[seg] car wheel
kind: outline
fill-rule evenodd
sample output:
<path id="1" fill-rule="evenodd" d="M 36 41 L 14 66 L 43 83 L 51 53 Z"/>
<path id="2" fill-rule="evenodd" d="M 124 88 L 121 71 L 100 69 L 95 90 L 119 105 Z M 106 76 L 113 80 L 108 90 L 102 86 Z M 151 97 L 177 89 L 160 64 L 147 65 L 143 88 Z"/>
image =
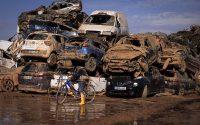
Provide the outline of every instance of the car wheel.
<path id="1" fill-rule="evenodd" d="M 47 63 L 54 65 L 57 63 L 57 55 L 54 53 L 52 53 L 47 60 Z"/>
<path id="2" fill-rule="evenodd" d="M 72 18 L 72 19 L 76 19 L 78 15 L 77 12 L 73 11 L 71 12 Z"/>
<path id="3" fill-rule="evenodd" d="M 148 86 L 146 84 L 143 90 L 142 97 L 143 98 L 147 98 L 148 94 Z"/>
<path id="4" fill-rule="evenodd" d="M 97 63 L 95 58 L 94 57 L 90 57 L 86 63 L 85 62 L 85 67 L 87 71 L 92 72 L 94 72 L 95 71 L 97 67 Z"/>
<path id="5" fill-rule="evenodd" d="M 13 81 L 8 79 L 9 80 L 4 80 L 2 86 L 2 90 L 5 92 L 12 92 L 14 89 L 14 82 Z"/>
<path id="6" fill-rule="evenodd" d="M 178 95 L 184 96 L 185 94 L 185 90 L 184 86 L 180 86 Z"/>
<path id="7" fill-rule="evenodd" d="M 196 87 L 196 91 L 199 96 L 200 94 L 200 85 L 197 85 Z"/>

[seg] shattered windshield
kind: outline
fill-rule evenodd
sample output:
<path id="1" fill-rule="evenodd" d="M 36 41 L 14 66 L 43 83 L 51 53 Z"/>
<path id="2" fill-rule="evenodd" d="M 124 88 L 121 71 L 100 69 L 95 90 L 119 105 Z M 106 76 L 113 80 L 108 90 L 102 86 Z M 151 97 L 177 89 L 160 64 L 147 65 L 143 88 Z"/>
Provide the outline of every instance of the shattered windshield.
<path id="1" fill-rule="evenodd" d="M 101 25 L 105 25 L 114 26 L 114 22 L 115 20 L 114 16 L 106 15 L 94 15 L 90 16 L 86 21 L 85 24 L 92 24 Z"/>
<path id="2" fill-rule="evenodd" d="M 27 39 L 30 40 L 46 40 L 48 36 L 49 35 L 43 34 L 33 34 L 29 35 Z"/>

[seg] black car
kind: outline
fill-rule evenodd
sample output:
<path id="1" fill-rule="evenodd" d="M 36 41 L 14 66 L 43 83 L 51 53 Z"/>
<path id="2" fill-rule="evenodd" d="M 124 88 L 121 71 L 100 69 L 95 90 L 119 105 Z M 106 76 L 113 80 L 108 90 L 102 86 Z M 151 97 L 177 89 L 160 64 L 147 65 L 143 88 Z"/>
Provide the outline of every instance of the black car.
<path id="1" fill-rule="evenodd" d="M 145 73 L 145 76 L 141 76 L 136 78 L 132 78 L 131 75 L 125 75 L 117 74 L 119 75 L 110 76 L 107 80 L 106 91 L 106 95 L 109 96 L 122 96 L 141 97 L 145 97 L 157 94 L 158 93 L 163 92 L 165 87 L 164 78 L 165 77 L 161 75 L 157 69 L 153 68 L 152 68 L 148 71 L 150 72 Z"/>
<path id="2" fill-rule="evenodd" d="M 20 91 L 31 92 L 46 93 L 47 91 L 50 87 L 50 82 L 53 77 L 53 72 L 50 67 L 47 63 L 35 62 L 33 63 L 29 63 L 24 67 L 19 75 L 19 88 L 18 88 Z"/>

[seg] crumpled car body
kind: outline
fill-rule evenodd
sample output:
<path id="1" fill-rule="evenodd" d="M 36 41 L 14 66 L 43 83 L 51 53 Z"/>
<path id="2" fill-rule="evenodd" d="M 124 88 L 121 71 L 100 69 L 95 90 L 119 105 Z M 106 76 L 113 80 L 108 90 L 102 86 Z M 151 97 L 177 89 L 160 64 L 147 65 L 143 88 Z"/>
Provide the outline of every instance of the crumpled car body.
<path id="1" fill-rule="evenodd" d="M 139 38 L 133 38 L 125 37 L 120 40 L 115 46 L 108 50 L 103 58 L 103 68 L 104 72 L 109 73 L 117 73 L 132 72 L 141 71 L 145 72 L 148 71 L 148 66 L 156 62 L 158 55 L 159 46 L 153 44 L 152 45 L 153 41 L 149 41 L 148 37 L 138 36 L 137 37 Z"/>
<path id="2" fill-rule="evenodd" d="M 67 14 L 71 12 L 72 11 L 78 12 L 82 10 L 82 4 L 81 0 L 56 0 L 56 1 L 52 3 L 53 4 L 49 6 L 49 8 L 56 11 L 57 13 L 62 14 Z"/>
<path id="3" fill-rule="evenodd" d="M 16 62 L 13 60 L 12 59 L 8 53 L 7 55 L 7 52 L 1 49 L 0 50 L 0 66 L 3 66 L 9 68 L 14 68 L 16 66 Z"/>
<path id="4" fill-rule="evenodd" d="M 66 8 L 60 9 L 63 7 L 61 6 L 60 6 L 61 8 L 57 8 L 56 10 L 52 9 L 51 10 L 51 6 L 57 6 L 58 3 L 60 5 L 60 2 L 55 2 L 49 7 L 41 6 L 34 10 L 26 12 L 23 12 L 18 18 L 18 22 L 19 32 L 22 33 L 26 33 L 29 28 L 29 22 L 32 20 L 37 20 L 50 21 L 61 24 L 70 26 L 77 29 L 81 24 L 87 17 L 87 14 L 83 12 L 80 10 L 83 7 L 79 6 L 78 8 L 80 9 L 78 9 L 73 8 L 73 5 L 67 8 L 68 10 L 67 10 L 65 10 Z M 64 5 L 65 5 L 69 6 L 67 2 L 63 1 Z M 72 10 L 74 9 L 77 11 L 70 11 L 69 10 Z M 66 12 L 69 11 L 69 12 L 69 13 Z M 71 9 L 69 8 L 71 7 Z"/>
<path id="5" fill-rule="evenodd" d="M 101 64 L 101 60 L 105 52 L 105 51 L 103 48 L 102 50 L 103 46 L 101 43 L 94 41 L 93 40 L 82 37 L 71 37 L 73 38 L 69 38 L 69 39 L 65 44 L 63 50 L 60 54 L 58 58 L 59 58 L 58 61 L 59 59 L 58 63 L 60 67 L 69 68 L 73 67 L 74 66 L 78 66 L 82 65 L 84 66 L 86 62 L 87 62 L 89 58 L 94 57 L 97 65 Z"/>
<path id="6" fill-rule="evenodd" d="M 161 55 L 159 60 L 158 58 L 158 64 L 159 62 L 162 66 L 163 65 L 162 69 L 165 70 L 171 67 L 178 69 L 183 72 L 186 70 L 186 65 L 185 60 L 187 56 L 187 54 L 186 49 L 174 46 L 175 47 L 168 47 L 163 49 Z"/>
<path id="7" fill-rule="evenodd" d="M 47 93 L 47 92 L 50 87 L 50 82 L 53 77 L 54 74 L 53 71 L 47 63 L 35 62 L 34 63 L 30 63 L 26 64 L 24 68 L 23 68 L 18 77 L 19 77 L 19 83 L 18 89 L 21 91 L 30 92 Z"/>

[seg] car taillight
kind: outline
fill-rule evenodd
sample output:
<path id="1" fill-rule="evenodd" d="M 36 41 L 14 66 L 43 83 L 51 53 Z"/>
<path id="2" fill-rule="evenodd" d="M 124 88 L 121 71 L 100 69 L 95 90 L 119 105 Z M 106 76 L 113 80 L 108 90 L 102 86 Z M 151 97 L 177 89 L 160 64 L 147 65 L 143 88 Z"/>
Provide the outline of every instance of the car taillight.
<path id="1" fill-rule="evenodd" d="M 88 47 L 89 46 L 88 42 L 84 42 L 83 45 L 83 47 Z"/>
<path id="2" fill-rule="evenodd" d="M 45 45 L 50 46 L 52 45 L 51 41 L 44 41 Z"/>

